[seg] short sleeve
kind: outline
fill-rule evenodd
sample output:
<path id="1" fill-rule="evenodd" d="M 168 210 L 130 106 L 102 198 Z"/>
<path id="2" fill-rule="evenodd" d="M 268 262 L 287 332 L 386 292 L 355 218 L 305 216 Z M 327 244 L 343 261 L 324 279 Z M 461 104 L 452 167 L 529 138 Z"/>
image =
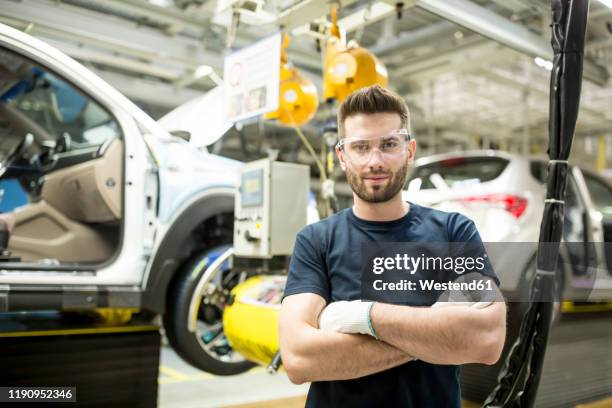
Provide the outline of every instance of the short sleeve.
<path id="1" fill-rule="evenodd" d="M 486 250 L 480 236 L 475 224 L 471 219 L 459 213 L 451 213 L 449 216 L 447 225 L 449 242 L 462 243 L 469 243 L 471 244 L 466 246 L 466 250 L 477 252 L 481 254 L 486 254 Z M 485 276 L 491 277 L 499 287 L 500 283 L 491 263 L 487 257 L 484 268 L 481 273 Z"/>
<path id="2" fill-rule="evenodd" d="M 321 240 L 316 238 L 313 226 L 310 225 L 305 228 L 297 235 L 293 252 L 291 256 L 287 281 L 283 298 L 293 294 L 306 293 L 314 293 L 320 295 L 329 303 L 330 297 L 330 286 L 324 259 L 324 252 L 321 247 Z"/>
<path id="3" fill-rule="evenodd" d="M 478 231 L 473 221 L 467 217 L 459 213 L 451 213 L 449 216 L 447 225 L 449 241 L 452 242 L 482 242 Z"/>

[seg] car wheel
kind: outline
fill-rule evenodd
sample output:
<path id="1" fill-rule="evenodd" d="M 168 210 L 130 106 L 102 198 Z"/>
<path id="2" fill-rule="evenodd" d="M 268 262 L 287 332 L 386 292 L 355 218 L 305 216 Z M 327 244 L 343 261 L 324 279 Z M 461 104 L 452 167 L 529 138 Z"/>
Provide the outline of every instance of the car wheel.
<path id="1" fill-rule="evenodd" d="M 232 349 L 224 335 L 222 319 L 224 306 L 228 301 L 231 289 L 246 278 L 235 273 L 230 266 L 233 250 L 231 246 L 221 246 L 206 251 L 188 261 L 173 281 L 169 291 L 168 309 L 163 318 L 164 326 L 169 343 L 184 360 L 203 371 L 218 375 L 236 375 L 249 369 L 255 365 Z"/>

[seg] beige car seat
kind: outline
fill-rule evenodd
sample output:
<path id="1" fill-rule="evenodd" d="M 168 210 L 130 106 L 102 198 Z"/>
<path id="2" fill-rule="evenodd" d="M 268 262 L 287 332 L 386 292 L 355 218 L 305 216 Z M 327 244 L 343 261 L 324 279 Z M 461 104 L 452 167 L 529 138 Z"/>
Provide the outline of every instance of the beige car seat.
<path id="1" fill-rule="evenodd" d="M 100 262 L 108 259 L 113 255 L 119 240 L 118 234 L 108 234 L 105 226 L 121 219 L 122 212 L 123 158 L 123 142 L 118 139 L 114 139 L 101 149 L 105 152 L 101 157 L 73 166 L 57 170 L 47 175 L 41 193 L 41 200 L 18 208 L 6 216 L 15 220 L 9 243 L 9 250 L 24 261 L 32 261 L 49 258 L 65 262 Z"/>

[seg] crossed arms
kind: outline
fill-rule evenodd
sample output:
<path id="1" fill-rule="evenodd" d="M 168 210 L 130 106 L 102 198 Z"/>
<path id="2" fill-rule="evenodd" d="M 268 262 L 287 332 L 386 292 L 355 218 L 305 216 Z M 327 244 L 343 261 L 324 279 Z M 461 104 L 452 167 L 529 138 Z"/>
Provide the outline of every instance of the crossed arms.
<path id="1" fill-rule="evenodd" d="M 404 306 L 375 303 L 370 312 L 373 327 L 381 341 L 366 335 L 323 331 L 318 328 L 318 317 L 327 304 L 321 296 L 311 293 L 303 293 L 286 297 L 283 301 L 280 314 L 280 346 L 283 364 L 291 381 L 296 384 L 307 382 L 352 379 L 379 372 L 410 361 L 413 357 L 434 364 L 457 364 L 473 363 L 494 364 L 500 357 L 505 338 L 506 326 L 506 309 L 504 302 L 495 302 L 483 309 L 476 309 L 464 306 L 433 308 Z"/>

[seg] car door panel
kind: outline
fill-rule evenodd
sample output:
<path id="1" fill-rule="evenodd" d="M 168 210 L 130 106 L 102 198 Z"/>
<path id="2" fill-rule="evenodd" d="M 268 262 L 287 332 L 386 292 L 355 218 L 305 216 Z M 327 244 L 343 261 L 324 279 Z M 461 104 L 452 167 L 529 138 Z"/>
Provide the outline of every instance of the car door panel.
<path id="1" fill-rule="evenodd" d="M 81 212 L 74 217 L 69 217 L 56 209 L 58 199 L 52 198 L 53 205 L 43 199 L 40 204 L 20 213 L 15 231 L 14 249 L 27 258 L 53 258 L 68 262 L 76 260 L 84 262 L 98 262 L 103 255 L 106 261 L 96 264 L 96 274 L 91 275 L 92 264 L 83 265 L 83 274 L 79 273 L 78 265 L 74 267 L 75 274 L 50 275 L 46 277 L 38 275 L 7 272 L 0 280 L 2 284 L 36 284 L 44 282 L 58 284 L 137 285 L 141 283 L 147 260 L 142 244 L 155 234 L 155 223 L 145 218 L 146 199 L 144 192 L 148 192 L 149 197 L 154 197 L 158 187 L 155 180 L 150 180 L 149 159 L 150 152 L 143 138 L 143 132 L 156 133 L 155 122 L 113 88 L 87 69 L 49 45 L 3 25 L 0 29 L 0 51 L 9 51 L 28 60 L 34 65 L 71 85 L 87 98 L 97 103 L 102 110 L 108 112 L 120 135 L 120 146 L 114 160 L 97 168 L 87 179 L 86 186 L 94 186 L 89 190 L 100 193 L 94 199 L 99 207 Z M 82 142 L 83 137 L 93 140 L 105 135 L 92 127 L 93 131 L 87 134 L 71 133 L 74 152 L 60 152 L 55 170 L 59 172 L 97 160 L 97 150 Z M 109 253 L 105 241 L 104 227 L 92 232 L 100 221 L 114 223 L 119 233 L 115 248 Z M 70 250 L 71 254 L 56 252 L 59 256 L 51 256 L 53 251 L 48 245 L 60 243 Z M 34 231 L 40 231 L 40 238 L 29 251 L 24 247 L 33 244 Z M 31 269 L 37 267 L 24 265 L 15 270 Z M 104 190 L 110 184 L 116 188 L 111 192 Z M 92 199 L 81 193 L 80 200 Z"/>
<path id="2" fill-rule="evenodd" d="M 103 222 L 118 221 L 121 217 L 121 189 L 123 153 L 122 141 L 115 139 L 102 157 L 77 165 L 53 172 L 47 176 L 42 189 L 41 198 L 72 219 L 84 222 Z"/>

